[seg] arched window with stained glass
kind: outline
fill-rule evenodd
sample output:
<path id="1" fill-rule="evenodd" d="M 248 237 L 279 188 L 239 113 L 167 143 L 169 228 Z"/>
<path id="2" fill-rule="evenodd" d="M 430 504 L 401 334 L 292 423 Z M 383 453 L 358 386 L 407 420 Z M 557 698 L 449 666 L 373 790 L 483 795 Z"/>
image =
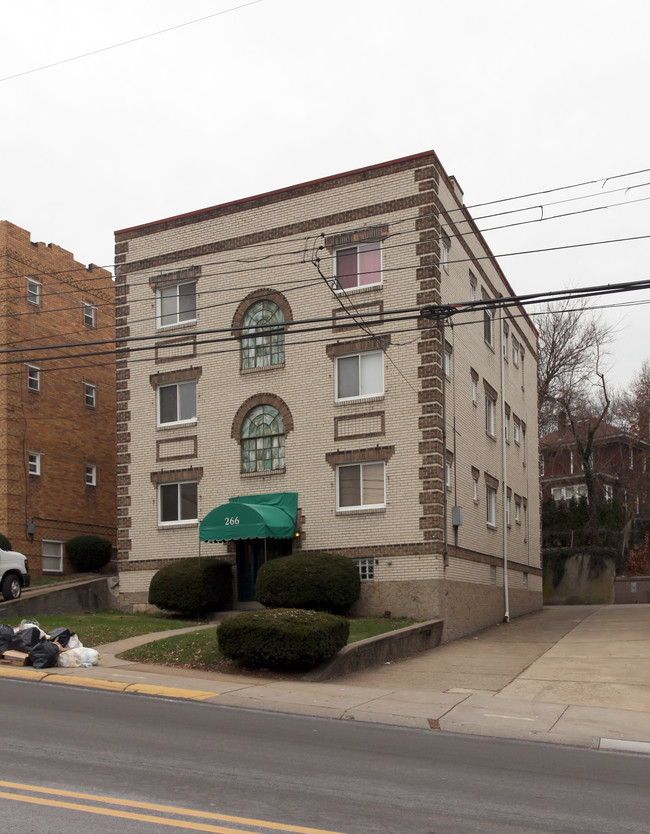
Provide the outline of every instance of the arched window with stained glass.
<path id="1" fill-rule="evenodd" d="M 252 304 L 245 312 L 242 323 L 243 327 L 241 343 L 241 369 L 252 369 L 284 364 L 285 359 L 284 350 L 284 313 L 277 304 L 269 299 L 262 299 Z"/>
<path id="2" fill-rule="evenodd" d="M 241 438 L 242 473 L 269 471 L 284 469 L 285 465 L 285 427 L 283 417 L 275 407 L 267 404 L 263 404 L 255 407 L 249 411 L 242 423 Z"/>

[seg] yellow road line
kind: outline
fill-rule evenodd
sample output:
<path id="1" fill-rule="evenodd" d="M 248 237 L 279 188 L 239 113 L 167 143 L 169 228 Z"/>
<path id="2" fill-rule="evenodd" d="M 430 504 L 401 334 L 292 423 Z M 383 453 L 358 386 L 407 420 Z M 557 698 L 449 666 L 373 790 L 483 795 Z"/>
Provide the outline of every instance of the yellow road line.
<path id="1" fill-rule="evenodd" d="M 218 696 L 219 692 L 202 691 L 144 684 L 128 684 L 126 691 L 131 692 L 138 692 L 144 694 L 158 695 L 175 698 L 183 698 L 195 700 L 203 700 L 213 697 Z"/>
<path id="2" fill-rule="evenodd" d="M 0 780 L 0 787 L 9 788 L 49 795 L 99 802 L 122 805 L 128 807 L 165 813 L 171 813 L 210 820 L 216 820 L 235 823 L 242 825 L 250 825 L 297 834 L 343 834 L 333 831 L 240 817 L 212 812 L 205 812 L 171 806 L 132 800 L 125 800 L 118 798 L 58 789 L 47 788 L 31 785 Z M 1 793 L 0 797 L 26 801 L 34 798 Z M 57 803 L 53 800 L 40 800 L 40 804 L 47 804 L 51 802 L 67 808 L 68 803 Z M 77 806 L 82 810 L 101 812 L 104 809 L 94 809 L 89 806 Z M 204 830 L 224 832 L 226 829 L 209 829 Z M 227 829 L 231 831 L 237 831 L 241 833 L 241 829 Z M 152 817 L 153 821 L 158 821 L 160 817 Z"/>

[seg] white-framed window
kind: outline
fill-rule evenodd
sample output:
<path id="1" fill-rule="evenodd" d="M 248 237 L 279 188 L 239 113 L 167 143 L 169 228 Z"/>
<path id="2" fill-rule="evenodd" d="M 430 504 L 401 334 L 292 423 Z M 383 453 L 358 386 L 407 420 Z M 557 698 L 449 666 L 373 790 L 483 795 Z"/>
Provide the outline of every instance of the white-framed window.
<path id="1" fill-rule="evenodd" d="M 383 461 L 352 464 L 342 464 L 336 467 L 337 510 L 347 510 L 365 508 L 380 508 L 385 506 L 385 465 Z"/>
<path id="2" fill-rule="evenodd" d="M 609 484 L 605 484 L 603 488 L 604 492 L 604 501 L 613 501 L 613 487 Z"/>
<path id="3" fill-rule="evenodd" d="M 449 235 L 442 230 L 440 242 L 440 264 L 447 272 L 449 268 L 449 261 L 451 242 Z"/>
<path id="4" fill-rule="evenodd" d="M 172 424 L 194 422 L 197 415 L 196 380 L 189 380 L 157 387 L 157 408 L 158 426 L 167 426 Z"/>
<path id="5" fill-rule="evenodd" d="M 496 526 L 496 489 L 489 484 L 486 484 L 486 523 L 491 526 Z"/>
<path id="6" fill-rule="evenodd" d="M 40 391 L 41 383 L 40 377 L 41 373 L 40 368 L 35 366 L 27 365 L 27 384 L 28 390 L 37 392 Z"/>
<path id="7" fill-rule="evenodd" d="M 478 380 L 473 377 L 472 378 L 471 382 L 472 402 L 475 407 L 478 402 Z"/>
<path id="8" fill-rule="evenodd" d="M 523 572 L 522 575 L 522 584 L 524 588 L 528 588 L 528 576 L 529 576 L 527 572 Z"/>
<path id="9" fill-rule="evenodd" d="M 569 462 L 570 474 L 574 474 L 574 452 L 570 449 L 569 456 Z"/>
<path id="10" fill-rule="evenodd" d="M 473 475 L 472 479 L 472 483 L 473 501 L 478 503 L 478 487 L 479 481 L 477 476 Z"/>
<path id="11" fill-rule="evenodd" d="M 477 284 L 477 280 L 470 271 L 470 301 L 475 301 L 476 299 Z"/>
<path id="12" fill-rule="evenodd" d="M 87 486 L 96 486 L 97 482 L 97 469 L 96 465 L 88 464 L 85 467 L 85 482 Z"/>
<path id="13" fill-rule="evenodd" d="M 334 287 L 337 291 L 354 289 L 358 287 L 382 284 L 382 270 L 381 241 L 376 241 L 370 243 L 339 249 L 334 253 L 334 262 L 335 276 Z"/>
<path id="14" fill-rule="evenodd" d="M 196 320 L 196 282 L 192 281 L 158 289 L 157 294 L 157 321 L 158 327 L 166 327 Z"/>
<path id="15" fill-rule="evenodd" d="M 447 489 L 450 489 L 452 484 L 452 467 L 450 461 L 445 461 L 445 485 Z"/>
<path id="16" fill-rule="evenodd" d="M 96 388 L 94 385 L 87 383 L 83 383 L 84 393 L 84 398 L 86 407 L 91 408 L 95 408 L 96 404 Z"/>
<path id="17" fill-rule="evenodd" d="M 187 481 L 158 484 L 158 522 L 160 526 L 171 524 L 194 523 L 198 522 L 198 489 L 196 481 Z"/>
<path id="18" fill-rule="evenodd" d="M 493 345 L 494 315 L 494 311 L 491 307 L 484 310 L 484 340 L 491 348 Z"/>
<path id="19" fill-rule="evenodd" d="M 503 330 L 502 337 L 502 346 L 503 356 L 506 362 L 509 358 L 509 332 L 505 326 Z"/>
<path id="20" fill-rule="evenodd" d="M 41 454 L 33 452 L 28 452 L 28 475 L 41 476 Z"/>
<path id="21" fill-rule="evenodd" d="M 505 509 L 506 513 L 506 525 L 510 526 L 511 512 L 511 498 L 508 496 L 506 500 L 506 505 Z"/>
<path id="22" fill-rule="evenodd" d="M 514 366 L 518 366 L 519 362 L 519 345 L 517 340 L 513 335 L 512 340 L 512 359 Z"/>
<path id="23" fill-rule="evenodd" d="M 515 522 L 518 524 L 522 523 L 521 522 L 521 503 L 517 501 L 515 501 Z"/>
<path id="24" fill-rule="evenodd" d="M 634 469 L 634 449 L 630 446 L 629 453 L 629 469 L 632 470 Z"/>
<path id="25" fill-rule="evenodd" d="M 335 388 L 337 401 L 383 395 L 384 391 L 383 368 L 383 351 L 373 351 L 344 356 L 336 357 L 335 366 Z"/>
<path id="26" fill-rule="evenodd" d="M 89 327 L 96 327 L 96 307 L 88 303 L 84 303 L 84 324 Z"/>
<path id="27" fill-rule="evenodd" d="M 41 284 L 36 281 L 31 279 L 27 279 L 27 298 L 28 302 L 36 305 L 40 305 L 41 291 Z"/>
<path id="28" fill-rule="evenodd" d="M 506 411 L 505 415 L 504 424 L 504 439 L 508 444 L 510 441 L 510 414 Z"/>
<path id="29" fill-rule="evenodd" d="M 544 454 L 540 455 L 540 476 L 544 476 L 545 474 L 545 463 Z"/>
<path id="30" fill-rule="evenodd" d="M 443 368 L 445 376 L 449 378 L 451 377 L 452 351 L 449 347 L 445 347 L 443 354 Z"/>
<path id="31" fill-rule="evenodd" d="M 62 573 L 63 542 L 58 541 L 42 540 L 42 571 L 48 573 L 52 572 L 57 573 Z"/>
<path id="32" fill-rule="evenodd" d="M 575 485 L 570 485 L 552 488 L 551 492 L 553 499 L 557 502 L 566 500 L 567 501 L 574 499 L 578 500 L 583 497 L 587 498 L 587 489 L 586 484 L 579 484 Z"/>
<path id="33" fill-rule="evenodd" d="M 513 417 L 513 439 L 516 444 L 520 444 L 520 423 L 517 418 Z"/>
<path id="34" fill-rule="evenodd" d="M 485 402 L 485 428 L 488 435 L 495 437 L 496 402 L 486 391 Z"/>
<path id="35" fill-rule="evenodd" d="M 370 580 L 374 579 L 374 572 L 375 560 L 371 558 L 354 559 L 359 571 L 360 580 Z"/>

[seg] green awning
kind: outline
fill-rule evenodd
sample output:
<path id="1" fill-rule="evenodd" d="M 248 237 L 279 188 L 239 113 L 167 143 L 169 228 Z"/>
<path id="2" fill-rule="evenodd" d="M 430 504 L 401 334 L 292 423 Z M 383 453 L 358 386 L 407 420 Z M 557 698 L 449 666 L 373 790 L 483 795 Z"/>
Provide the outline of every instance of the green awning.
<path id="1" fill-rule="evenodd" d="M 207 542 L 262 538 L 293 538 L 296 530 L 297 493 L 274 493 L 265 495 L 242 496 L 229 499 L 228 503 L 216 507 L 205 516 L 199 527 L 199 539 L 203 542 Z"/>

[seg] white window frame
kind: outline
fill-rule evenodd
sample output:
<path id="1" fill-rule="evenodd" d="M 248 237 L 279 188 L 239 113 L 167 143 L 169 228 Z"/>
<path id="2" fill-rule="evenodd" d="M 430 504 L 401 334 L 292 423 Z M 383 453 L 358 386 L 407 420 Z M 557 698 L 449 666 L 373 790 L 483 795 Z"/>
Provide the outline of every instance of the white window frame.
<path id="1" fill-rule="evenodd" d="M 41 545 L 41 561 L 43 573 L 62 573 L 63 565 L 63 542 L 43 539 Z M 44 567 L 44 561 L 46 559 L 58 559 L 58 567 L 56 568 Z M 52 545 L 56 546 L 54 549 L 58 551 L 58 555 L 44 552 L 46 549 L 45 545 Z"/>
<path id="2" fill-rule="evenodd" d="M 83 384 L 84 388 L 84 399 L 86 407 L 92 409 L 96 409 L 96 403 L 97 399 L 96 394 L 96 386 L 92 384 L 84 382 Z"/>
<path id="3" fill-rule="evenodd" d="M 156 295 L 156 321 L 158 329 L 163 329 L 189 323 L 196 322 L 197 305 L 196 280 L 180 282 L 179 283 L 158 288 Z M 194 308 L 193 315 L 189 315 L 180 311 L 180 287 L 191 285 L 194 287 Z M 162 304 L 163 295 L 170 294 L 170 298 L 172 291 L 175 295 L 176 308 L 173 314 L 168 314 L 174 316 L 174 320 L 169 322 L 163 323 Z"/>
<path id="4" fill-rule="evenodd" d="M 27 280 L 27 298 L 28 302 L 38 306 L 40 306 L 41 301 L 41 283 L 29 278 Z"/>
<path id="5" fill-rule="evenodd" d="M 373 460 L 364 462 L 340 464 L 336 468 L 336 510 L 340 512 L 356 511 L 361 510 L 384 508 L 386 503 L 385 461 L 379 461 Z M 357 505 L 341 505 L 340 500 L 340 473 L 343 468 L 358 467 L 360 476 L 360 497 L 361 503 Z M 364 489 L 363 480 L 364 469 L 369 466 L 375 466 L 379 464 L 382 464 L 383 484 L 383 501 L 379 503 L 364 503 L 363 496 Z"/>
<path id="6" fill-rule="evenodd" d="M 505 509 L 506 513 L 506 525 L 510 527 L 511 509 L 511 498 L 507 497 L 506 501 L 506 505 Z"/>
<path id="7" fill-rule="evenodd" d="M 28 474 L 35 476 L 41 476 L 41 453 L 31 452 L 27 452 L 28 460 Z"/>
<path id="8" fill-rule="evenodd" d="M 472 377 L 472 402 L 474 406 L 477 406 L 478 400 L 478 380 Z"/>
<path id="9" fill-rule="evenodd" d="M 39 367 L 31 365 L 27 365 L 27 385 L 29 391 L 38 392 L 41 390 L 41 370 Z"/>
<path id="10" fill-rule="evenodd" d="M 384 372 L 383 351 L 367 351 L 347 354 L 335 357 L 335 401 L 340 402 L 367 399 L 373 397 L 379 397 L 384 395 Z M 381 356 L 381 384 L 380 389 L 373 391 L 365 391 L 356 395 L 348 396 L 343 397 L 339 396 L 339 362 L 343 360 L 349 360 L 356 357 L 358 362 L 359 391 L 361 392 L 363 388 L 363 368 L 365 359 L 374 359 L 378 356 Z"/>
<path id="11" fill-rule="evenodd" d="M 513 439 L 516 445 L 520 445 L 520 423 L 517 418 L 513 417 Z"/>
<path id="12" fill-rule="evenodd" d="M 518 342 L 515 336 L 513 334 L 512 341 L 512 356 L 513 364 L 516 368 L 519 364 L 519 347 Z"/>
<path id="13" fill-rule="evenodd" d="M 182 380 L 174 383 L 160 384 L 156 389 L 157 423 L 158 427 L 165 428 L 176 425 L 193 424 L 197 423 L 197 384 L 195 379 L 190 380 Z M 162 390 L 166 388 L 176 388 L 176 420 L 161 421 L 161 398 Z M 188 386 L 194 386 L 194 416 L 184 419 L 180 419 L 179 415 L 181 399 L 179 389 Z"/>
<path id="14" fill-rule="evenodd" d="M 495 316 L 494 312 L 494 308 L 484 308 L 484 340 L 492 349 L 494 345 L 494 320 Z"/>
<path id="15" fill-rule="evenodd" d="M 181 481 L 167 482 L 158 484 L 157 493 L 158 526 L 163 527 L 185 525 L 196 525 L 198 522 L 198 483 L 195 479 L 194 480 Z M 186 485 L 193 485 L 196 490 L 196 505 L 197 509 L 196 516 L 191 518 L 181 518 L 182 503 L 181 496 L 181 488 Z M 177 489 L 177 505 L 178 517 L 174 519 L 162 520 L 163 509 L 162 490 L 174 485 Z"/>
<path id="16" fill-rule="evenodd" d="M 95 487 L 97 484 L 97 469 L 96 465 L 86 464 L 85 469 L 85 482 L 86 486 L 91 486 Z"/>
<path id="17" fill-rule="evenodd" d="M 443 351 L 443 368 L 445 376 L 449 378 L 451 377 L 452 351 L 446 347 L 445 347 Z"/>
<path id="18" fill-rule="evenodd" d="M 84 303 L 84 323 L 86 326 L 94 328 L 96 325 L 96 306 L 89 303 Z"/>
<path id="19" fill-rule="evenodd" d="M 448 234 L 443 230 L 440 237 L 440 264 L 448 273 L 449 269 L 449 261 L 451 244 L 451 240 Z"/>
<path id="20" fill-rule="evenodd" d="M 381 286 L 383 282 L 383 247 L 381 241 L 374 241 L 362 244 L 355 244 L 338 247 L 333 254 L 334 290 L 338 293 L 343 293 L 353 291 L 362 288 L 374 286 Z M 357 264 L 356 273 L 356 277 L 357 281 L 355 286 L 344 288 L 339 287 L 337 276 L 338 254 L 351 249 L 356 249 Z M 378 248 L 380 257 L 379 270 L 379 280 L 372 283 L 361 283 L 360 276 L 364 274 L 361 268 L 359 255 L 365 251 L 370 251 Z"/>
<path id="21" fill-rule="evenodd" d="M 605 484 L 603 488 L 604 496 L 604 501 L 609 501 L 613 500 L 613 488 L 611 484 Z"/>
<path id="22" fill-rule="evenodd" d="M 473 476 L 472 479 L 473 497 L 473 501 L 478 504 L 478 487 L 479 481 L 478 477 Z"/>
<path id="23" fill-rule="evenodd" d="M 509 427 L 510 421 L 510 416 L 506 411 L 504 422 L 504 438 L 505 442 L 510 443 L 510 431 Z"/>
<path id="24" fill-rule="evenodd" d="M 485 400 L 485 429 L 487 434 L 491 437 L 496 438 L 496 402 L 486 391 Z"/>
<path id="25" fill-rule="evenodd" d="M 452 483 L 452 467 L 450 461 L 445 461 L 445 485 L 447 489 L 451 489 Z"/>
<path id="26" fill-rule="evenodd" d="M 509 331 L 504 328 L 502 335 L 502 345 L 503 357 L 506 362 L 509 360 Z"/>
<path id="27" fill-rule="evenodd" d="M 476 299 L 477 281 L 475 277 L 470 273 L 470 301 L 475 301 Z"/>
<path id="28" fill-rule="evenodd" d="M 486 524 L 491 527 L 496 527 L 496 502 L 497 492 L 496 488 L 489 484 L 486 484 Z"/>
<path id="29" fill-rule="evenodd" d="M 521 504 L 519 501 L 515 501 L 515 522 L 518 524 L 522 523 L 521 522 Z"/>
<path id="30" fill-rule="evenodd" d="M 634 469 L 634 448 L 630 446 L 629 451 L 629 469 L 632 470 Z"/>
<path id="31" fill-rule="evenodd" d="M 363 581 L 374 580 L 374 574 L 375 558 L 361 558 L 354 560 L 357 565 L 359 572 L 360 580 Z"/>

